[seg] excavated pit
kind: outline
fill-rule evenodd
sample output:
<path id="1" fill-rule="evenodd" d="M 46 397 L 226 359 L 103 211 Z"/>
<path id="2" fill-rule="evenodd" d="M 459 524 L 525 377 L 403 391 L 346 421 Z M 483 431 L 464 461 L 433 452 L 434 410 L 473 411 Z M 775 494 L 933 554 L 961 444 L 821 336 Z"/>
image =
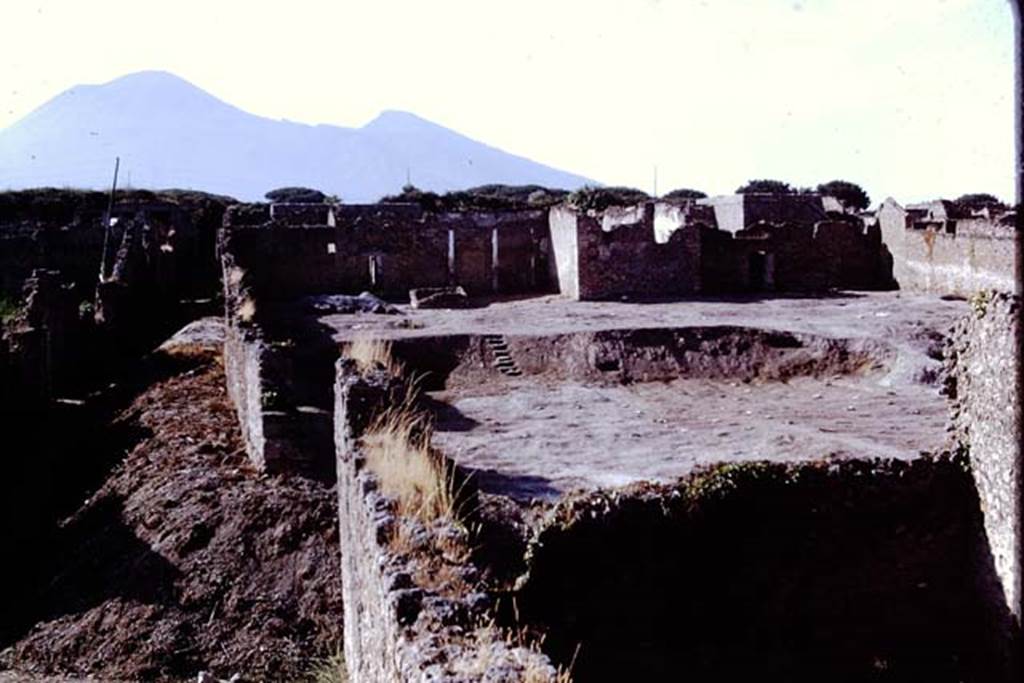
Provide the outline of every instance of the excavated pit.
<path id="1" fill-rule="evenodd" d="M 527 502 L 535 498 L 553 502 L 569 492 L 648 481 L 670 483 L 703 464 L 757 460 L 788 462 L 834 458 L 911 458 L 942 447 L 946 405 L 933 386 L 891 380 L 901 355 L 890 343 L 868 338 L 828 338 L 819 335 L 730 326 L 626 329 L 546 335 L 470 335 L 393 340 L 393 352 L 413 372 L 421 374 L 435 417 L 434 444 L 474 475 L 482 490 Z"/>
<path id="2" fill-rule="evenodd" d="M 385 338 L 408 370 L 419 375 L 435 424 L 433 444 L 470 476 L 475 497 L 468 524 L 476 533 L 473 561 L 498 604 L 498 623 L 543 635 L 543 650 L 559 665 L 572 668 L 575 681 L 672 680 L 1010 681 L 1012 630 L 981 524 L 978 499 L 965 460 L 944 454 L 948 408 L 941 393 L 943 335 L 962 307 L 954 302 L 876 294 L 846 299 L 770 301 L 753 308 L 734 302 L 564 307 L 559 301 L 502 302 L 469 311 L 407 312 L 402 317 L 326 316 L 317 319 L 335 344 L 370 335 Z"/>

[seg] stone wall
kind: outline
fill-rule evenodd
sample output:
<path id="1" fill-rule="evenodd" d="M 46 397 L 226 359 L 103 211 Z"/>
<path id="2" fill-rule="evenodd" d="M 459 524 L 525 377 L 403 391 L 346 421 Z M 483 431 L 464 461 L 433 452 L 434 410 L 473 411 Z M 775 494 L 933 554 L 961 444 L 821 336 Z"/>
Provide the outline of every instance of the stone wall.
<path id="1" fill-rule="evenodd" d="M 545 211 L 432 215 L 404 205 L 336 206 L 329 211 L 333 225 L 300 223 L 294 221 L 323 217 L 324 209 L 280 212 L 275 207 L 265 212 L 257 206 L 248 205 L 227 213 L 220 243 L 221 253 L 231 252 L 238 267 L 253 275 L 253 289 L 257 297 L 280 299 L 310 294 L 372 291 L 394 298 L 404 298 L 411 288 L 460 285 L 471 295 L 528 291 L 546 287 L 547 220 Z M 273 215 L 284 215 L 286 219 L 274 219 Z"/>
<path id="2" fill-rule="evenodd" d="M 88 193 L 89 201 L 82 204 L 71 196 L 37 208 L 0 208 L 0 290 L 10 295 L 18 292 L 24 279 L 36 268 L 59 270 L 66 279 L 75 283 L 80 293 L 90 295 L 98 279 L 105 239 L 103 217 L 106 211 L 106 198 L 100 193 Z M 124 227 L 131 221 L 142 223 L 155 241 L 159 234 L 163 239 L 155 247 L 165 247 L 160 253 L 165 266 L 180 264 L 160 272 L 159 281 L 168 289 L 187 297 L 211 296 L 215 291 L 217 271 L 214 250 L 214 239 L 221 220 L 227 199 L 198 194 L 190 198 L 168 199 L 152 198 L 144 200 L 127 197 L 115 204 L 112 215 L 117 221 L 112 228 L 108 245 L 108 263 L 122 241 Z"/>
<path id="3" fill-rule="evenodd" d="M 671 296 L 692 293 L 699 290 L 700 231 L 693 229 L 665 231 L 669 236 L 665 244 L 655 240 L 653 203 L 635 207 L 608 210 L 600 214 L 584 213 L 561 207 L 551 210 L 551 222 L 554 262 L 552 269 L 562 294 L 578 299 L 588 300 L 628 296 Z"/>
<path id="4" fill-rule="evenodd" d="M 3 405 L 40 406 L 78 382 L 83 371 L 83 362 L 90 357 L 90 344 L 86 341 L 87 330 L 78 313 L 78 297 L 73 283 L 67 282 L 59 271 L 36 269 L 24 283 L 23 305 L 16 316 L 0 331 L 4 344 L 4 385 L 0 390 Z"/>
<path id="5" fill-rule="evenodd" d="M 919 220 L 891 198 L 882 203 L 878 213 L 878 221 L 883 239 L 894 257 L 894 276 L 901 289 L 967 297 L 980 290 L 991 289 L 1008 292 L 1019 292 L 1016 257 L 1020 233 L 1012 222 L 1004 223 L 989 218 L 954 218 L 947 220 Z"/>
<path id="6" fill-rule="evenodd" d="M 393 379 L 380 372 L 366 378 L 357 373 L 352 362 L 339 361 L 335 389 L 335 431 L 345 632 L 344 639 L 345 658 L 351 683 L 376 683 L 383 681 L 449 683 L 554 681 L 555 671 L 545 656 L 525 648 L 513 646 L 493 628 L 486 627 L 490 597 L 479 592 L 457 597 L 417 584 L 417 574 L 409 557 L 392 549 L 390 543 L 398 524 L 393 502 L 382 495 L 359 447 L 359 439 L 372 416 L 387 403 Z M 464 574 L 474 571 L 467 563 Z M 426 534 L 435 530 L 422 528 Z"/>
<path id="7" fill-rule="evenodd" d="M 701 261 L 703 292 L 766 291 L 818 291 L 830 288 L 872 290 L 892 287 L 891 262 L 886 253 L 877 227 L 863 225 L 859 220 L 828 220 L 809 225 L 794 223 L 759 223 L 734 233 L 718 230 L 703 230 Z"/>
<path id="8" fill-rule="evenodd" d="M 1022 594 L 1021 498 L 1022 490 L 1020 377 L 1021 373 L 1021 303 L 1019 297 L 985 291 L 973 298 L 973 311 L 956 325 L 947 350 L 949 369 L 949 392 L 953 399 L 953 426 L 957 444 L 968 453 L 984 517 L 984 524 L 994 564 L 1008 608 L 1020 623 Z"/>
<path id="9" fill-rule="evenodd" d="M 262 314 L 263 303 L 256 303 L 250 277 L 235 265 L 233 254 L 223 255 L 226 325 L 224 351 L 225 372 L 228 393 L 237 413 L 248 457 L 257 468 L 269 472 L 291 472 L 319 478 L 333 477 L 333 469 L 330 465 L 332 427 L 329 400 L 315 394 L 315 389 L 323 384 L 326 393 L 330 384 L 329 375 L 334 349 L 309 336 L 297 343 L 271 337 L 263 325 L 274 316 Z M 319 355 L 328 358 L 323 377 L 317 377 L 313 371 L 323 365 Z"/>

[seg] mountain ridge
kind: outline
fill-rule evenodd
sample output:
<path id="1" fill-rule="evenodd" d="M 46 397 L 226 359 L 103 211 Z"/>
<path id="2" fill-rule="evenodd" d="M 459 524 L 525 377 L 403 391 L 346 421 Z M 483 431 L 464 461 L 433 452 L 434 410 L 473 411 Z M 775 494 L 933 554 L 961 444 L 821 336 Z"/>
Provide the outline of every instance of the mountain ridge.
<path id="1" fill-rule="evenodd" d="M 388 109 L 358 128 L 277 120 L 253 114 L 222 100 L 168 71 L 141 71 L 102 84 L 72 86 L 0 132 L 0 189 L 21 189 L 40 186 L 101 188 L 108 184 L 114 156 L 122 157 L 123 180 L 134 186 L 151 188 L 174 187 L 191 188 L 253 200 L 274 187 L 300 185 L 315 187 L 349 201 L 371 201 L 400 190 L 410 172 L 413 184 L 425 190 L 445 191 L 492 183 L 535 184 L 571 190 L 594 181 L 495 148 L 410 112 Z"/>

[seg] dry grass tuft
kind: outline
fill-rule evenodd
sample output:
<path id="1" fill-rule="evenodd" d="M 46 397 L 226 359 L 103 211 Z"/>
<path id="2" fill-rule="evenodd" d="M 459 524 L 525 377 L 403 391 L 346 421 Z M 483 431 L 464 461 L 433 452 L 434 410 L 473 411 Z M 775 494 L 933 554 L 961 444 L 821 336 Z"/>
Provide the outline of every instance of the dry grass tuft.
<path id="1" fill-rule="evenodd" d="M 309 677 L 312 683 L 348 683 L 349 679 L 348 673 L 343 651 L 339 645 L 335 652 L 329 656 L 317 661 L 309 673 Z"/>
<path id="2" fill-rule="evenodd" d="M 399 514 L 417 518 L 425 522 L 443 518 L 454 519 L 456 513 L 454 471 L 430 446 L 431 431 L 427 417 L 413 410 L 408 400 L 386 411 L 375 419 L 361 438 L 369 469 L 379 478 L 382 493 L 396 500 Z"/>
<path id="3" fill-rule="evenodd" d="M 370 337 L 359 337 L 346 345 L 342 352 L 343 357 L 351 359 L 355 361 L 359 370 L 363 372 L 376 369 L 382 369 L 394 376 L 402 376 L 404 369 L 403 365 L 392 357 L 392 342 Z"/>

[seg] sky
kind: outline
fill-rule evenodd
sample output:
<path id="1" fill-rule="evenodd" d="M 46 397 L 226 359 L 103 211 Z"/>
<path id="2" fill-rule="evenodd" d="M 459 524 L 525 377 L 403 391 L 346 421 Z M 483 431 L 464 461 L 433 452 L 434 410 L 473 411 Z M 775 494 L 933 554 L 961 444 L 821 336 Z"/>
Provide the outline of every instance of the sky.
<path id="1" fill-rule="evenodd" d="M 863 185 L 875 204 L 890 195 L 904 202 L 983 191 L 1014 201 L 1014 28 L 1010 2 L 1003 0 L 458 0 L 366 1 L 152 0 L 8 0 L 0 11 L 5 36 L 0 45 L 0 128 L 6 127 L 72 85 L 105 82 L 134 71 L 171 71 L 225 101 L 258 115 L 300 122 L 360 126 L 387 108 L 409 111 L 499 148 L 609 184 L 639 187 L 661 193 L 683 186 L 722 195 L 751 178 L 775 178 L 806 187 L 839 177 Z"/>

